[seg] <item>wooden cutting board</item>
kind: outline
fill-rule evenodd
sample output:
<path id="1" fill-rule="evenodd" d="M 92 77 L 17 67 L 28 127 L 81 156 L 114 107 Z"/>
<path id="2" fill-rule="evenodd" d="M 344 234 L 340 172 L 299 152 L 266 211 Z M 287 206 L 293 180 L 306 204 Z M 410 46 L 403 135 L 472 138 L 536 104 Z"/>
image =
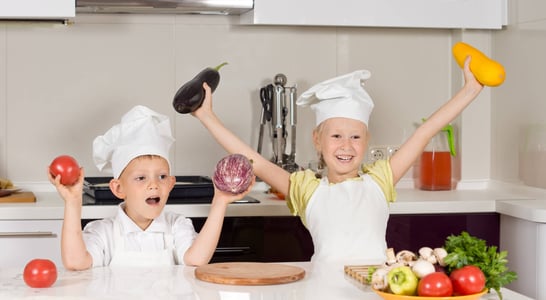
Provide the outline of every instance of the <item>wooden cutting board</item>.
<path id="1" fill-rule="evenodd" d="M 231 262 L 227 263 L 215 263 L 202 266 L 195 268 L 195 277 L 204 281 L 215 283 L 234 285 L 270 285 L 287 283 L 297 281 L 301 279 L 305 276 L 305 270 L 299 267 L 281 264 L 271 263 L 239 262 Z"/>
<path id="2" fill-rule="evenodd" d="M 0 197 L 0 203 L 19 203 L 30 202 L 34 202 L 37 200 L 36 199 L 35 195 L 31 192 L 17 192 L 8 196 Z"/>

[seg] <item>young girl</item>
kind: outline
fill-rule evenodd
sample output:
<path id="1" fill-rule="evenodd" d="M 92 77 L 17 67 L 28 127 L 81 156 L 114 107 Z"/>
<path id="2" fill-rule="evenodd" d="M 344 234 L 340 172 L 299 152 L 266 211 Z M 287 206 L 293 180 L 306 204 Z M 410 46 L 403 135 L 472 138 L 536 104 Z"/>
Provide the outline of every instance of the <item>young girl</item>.
<path id="1" fill-rule="evenodd" d="M 170 175 L 169 150 L 174 140 L 171 135 L 169 119 L 143 106 L 137 106 L 123 116 L 120 124 L 113 127 L 104 135 L 96 138 L 93 144 L 94 158 L 99 170 L 112 169 L 113 177 L 109 184 L 111 190 L 116 197 L 124 200 L 119 206 L 115 217 L 89 222 L 82 233 L 81 225 L 82 197 L 84 174 L 83 168 L 76 184 L 69 186 L 62 185 L 60 175 L 55 178 L 47 172 L 51 182 L 65 201 L 64 219 L 61 236 L 61 251 L 63 263 L 67 270 L 81 270 L 99 266 L 157 266 L 178 264 L 193 265 L 202 265 L 208 263 L 214 253 L 220 234 L 227 205 L 247 194 L 251 188 L 239 195 L 233 195 L 216 189 L 208 217 L 200 233 L 196 233 L 190 219 L 178 214 L 164 210 L 169 195 L 176 182 L 175 177 Z"/>
<path id="2" fill-rule="evenodd" d="M 313 132 L 314 146 L 326 168 L 326 173 L 320 178 L 311 170 L 298 171 L 291 174 L 265 158 L 243 142 L 225 127 L 213 112 L 210 88 L 205 83 L 206 97 L 203 106 L 192 114 L 199 119 L 217 141 L 230 153 L 241 153 L 252 159 L 255 174 L 274 189 L 287 196 L 287 205 L 292 213 L 299 216 L 311 234 L 314 245 L 313 261 L 344 261 L 354 263 L 381 263 L 385 261 L 386 242 L 385 237 L 389 213 L 388 204 L 396 199 L 395 186 L 416 160 L 432 137 L 462 112 L 477 96 L 484 87 L 474 77 L 469 68 L 470 56 L 464 64 L 465 84 L 457 94 L 428 118 L 389 160 L 380 160 L 371 165 L 362 166 L 368 143 L 368 119 L 374 104 L 361 85 L 363 80 L 369 78 L 369 71 L 359 71 L 328 80 L 313 87 L 298 99 L 298 105 L 310 105 L 317 115 L 317 126 Z"/>

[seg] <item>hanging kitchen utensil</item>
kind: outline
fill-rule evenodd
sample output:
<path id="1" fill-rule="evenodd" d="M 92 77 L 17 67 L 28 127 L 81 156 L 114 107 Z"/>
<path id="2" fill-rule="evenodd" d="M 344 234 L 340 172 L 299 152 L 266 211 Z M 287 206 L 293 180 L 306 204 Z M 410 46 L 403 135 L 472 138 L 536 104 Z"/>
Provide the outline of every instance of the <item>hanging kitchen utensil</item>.
<path id="1" fill-rule="evenodd" d="M 273 113 L 272 117 L 273 133 L 273 144 L 274 160 L 278 165 L 282 165 L 283 161 L 283 157 L 285 141 L 284 142 L 285 136 L 284 107 L 285 107 L 284 102 L 285 104 L 284 97 L 285 95 L 283 86 L 276 85 L 274 95 L 272 109 Z"/>
<path id="2" fill-rule="evenodd" d="M 273 90 L 273 86 L 274 85 L 270 84 L 260 89 L 260 99 L 262 106 L 262 113 L 260 119 L 260 125 L 258 143 L 257 152 L 261 154 L 263 142 L 264 130 L 266 123 L 271 121 L 272 116 L 271 105 L 272 107 Z"/>
<path id="3" fill-rule="evenodd" d="M 290 116 L 289 120 L 290 122 L 291 132 L 290 136 L 291 140 L 289 162 L 295 164 L 296 137 L 297 112 L 296 102 L 297 98 L 297 90 L 295 86 L 289 88 L 289 108 Z"/>

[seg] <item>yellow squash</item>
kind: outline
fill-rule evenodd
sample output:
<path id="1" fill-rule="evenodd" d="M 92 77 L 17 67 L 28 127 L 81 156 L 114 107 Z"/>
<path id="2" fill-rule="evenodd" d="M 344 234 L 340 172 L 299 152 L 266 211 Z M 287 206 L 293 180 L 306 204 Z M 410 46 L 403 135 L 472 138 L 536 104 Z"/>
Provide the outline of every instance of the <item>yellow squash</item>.
<path id="1" fill-rule="evenodd" d="M 499 63 L 491 59 L 475 48 L 463 42 L 458 42 L 453 46 L 452 51 L 455 59 L 459 66 L 463 68 L 466 57 L 471 55 L 470 69 L 478 81 L 482 84 L 488 86 L 499 86 L 505 81 L 505 71 L 503 66 Z"/>

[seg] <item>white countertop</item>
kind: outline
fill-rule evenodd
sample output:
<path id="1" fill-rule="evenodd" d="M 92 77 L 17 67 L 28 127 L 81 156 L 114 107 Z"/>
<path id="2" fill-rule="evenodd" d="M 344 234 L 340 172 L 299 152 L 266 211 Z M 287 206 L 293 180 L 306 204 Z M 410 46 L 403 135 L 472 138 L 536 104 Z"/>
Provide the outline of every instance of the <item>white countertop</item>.
<path id="1" fill-rule="evenodd" d="M 398 201 L 390 205 L 391 214 L 461 213 L 472 213 L 495 212 L 540 223 L 546 223 L 546 189 L 541 189 L 503 183 L 491 183 L 487 188 L 481 189 L 442 191 L 436 191 L 432 192 L 409 188 L 398 189 Z M 63 201 L 56 192 L 35 192 L 37 199 L 36 203 L 0 203 L 0 220 L 49 219 L 62 219 L 64 210 Z M 258 188 L 248 195 L 259 200 L 260 204 L 246 203 L 231 204 L 228 208 L 227 216 L 291 216 L 284 200 L 278 199 L 275 195 L 266 193 L 262 188 Z M 188 217 L 207 217 L 209 208 L 209 204 L 178 204 L 174 205 L 167 205 L 167 209 L 180 213 Z M 116 205 L 104 205 L 100 206 L 84 206 L 82 212 L 82 219 L 96 219 L 114 215 L 116 210 Z"/>
<path id="2" fill-rule="evenodd" d="M 134 300 L 143 299 L 168 299 L 205 300 L 212 299 L 229 300 L 236 299 L 249 300 L 253 299 L 268 300 L 279 300 L 364 299 L 377 300 L 382 299 L 367 287 L 346 276 L 341 265 L 314 265 L 308 262 L 288 263 L 289 264 L 302 267 L 306 272 L 305 277 L 297 282 L 275 285 L 251 286 L 225 285 L 206 282 L 196 279 L 194 275 L 194 268 L 181 266 L 148 268 L 95 268 L 79 272 L 73 272 L 60 269 L 57 281 L 52 287 L 39 289 L 29 287 L 24 283 L 21 269 L 0 269 L 0 299 L 130 299 Z M 529 300 L 530 298 L 503 288 L 503 300 Z M 485 295 L 481 299 L 498 299 L 495 292 Z"/>

